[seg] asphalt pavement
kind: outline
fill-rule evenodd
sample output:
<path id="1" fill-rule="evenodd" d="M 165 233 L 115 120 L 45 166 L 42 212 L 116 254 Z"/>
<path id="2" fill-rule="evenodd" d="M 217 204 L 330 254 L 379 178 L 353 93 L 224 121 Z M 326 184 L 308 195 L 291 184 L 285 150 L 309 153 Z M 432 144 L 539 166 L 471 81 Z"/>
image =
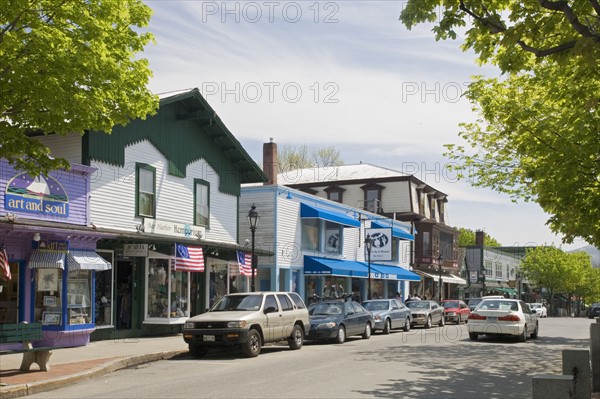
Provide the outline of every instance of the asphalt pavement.
<path id="1" fill-rule="evenodd" d="M 33 364 L 30 371 L 19 371 L 23 354 L 8 354 L 0 355 L 0 398 L 5 399 L 14 398 L 47 391 L 55 389 L 87 379 L 91 379 L 116 370 L 148 362 L 170 358 L 188 351 L 187 347 L 181 334 L 160 337 L 142 338 L 132 338 L 120 340 L 93 341 L 86 346 L 79 347 L 54 349 L 50 358 L 48 371 L 41 371 L 37 364 Z"/>

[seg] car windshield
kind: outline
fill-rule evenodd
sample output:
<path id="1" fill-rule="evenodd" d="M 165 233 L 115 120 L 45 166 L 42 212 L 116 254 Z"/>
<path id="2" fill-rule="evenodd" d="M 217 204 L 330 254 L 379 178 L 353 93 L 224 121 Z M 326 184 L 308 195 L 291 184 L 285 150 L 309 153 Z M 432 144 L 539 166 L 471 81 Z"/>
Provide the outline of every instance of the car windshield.
<path id="1" fill-rule="evenodd" d="M 510 301 L 494 300 L 483 300 L 479 305 L 477 309 L 480 310 L 502 310 L 517 311 L 518 307 L 517 302 Z"/>
<path id="2" fill-rule="evenodd" d="M 379 311 L 388 310 L 389 308 L 389 302 L 387 301 L 375 301 L 371 302 L 363 302 L 362 305 L 364 308 L 370 311 Z"/>
<path id="3" fill-rule="evenodd" d="M 210 311 L 254 311 L 259 310 L 262 302 L 262 295 L 233 295 L 229 296 L 225 296 L 212 307 Z"/>
<path id="4" fill-rule="evenodd" d="M 343 304 L 339 303 L 331 303 L 321 302 L 310 306 L 309 311 L 309 315 L 339 315 L 343 314 Z"/>
<path id="5" fill-rule="evenodd" d="M 448 301 L 443 303 L 443 307 L 446 309 L 451 308 L 458 308 L 459 306 L 459 302 L 457 301 Z"/>
<path id="6" fill-rule="evenodd" d="M 411 301 L 406 304 L 409 308 L 414 309 L 429 309 L 430 305 L 431 304 L 427 301 Z"/>

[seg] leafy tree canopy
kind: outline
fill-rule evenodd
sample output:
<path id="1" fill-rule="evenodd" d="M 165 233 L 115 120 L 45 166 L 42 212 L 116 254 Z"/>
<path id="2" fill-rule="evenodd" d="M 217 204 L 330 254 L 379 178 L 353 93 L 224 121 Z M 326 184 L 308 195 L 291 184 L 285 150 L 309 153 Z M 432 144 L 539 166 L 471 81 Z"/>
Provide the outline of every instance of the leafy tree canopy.
<path id="1" fill-rule="evenodd" d="M 59 168 L 69 168 L 65 159 L 54 159 L 48 148 L 36 140 L 28 138 L 33 133 L 54 134 L 80 133 L 91 130 L 110 133 L 114 125 L 127 123 L 130 119 L 143 118 L 157 108 L 158 100 L 146 87 L 151 74 L 147 59 L 134 57 L 153 39 L 152 34 L 139 30 L 148 24 L 152 11 L 139 0 L 103 0 L 81 1 L 46 0 L 0 0 L 0 158 L 5 158 L 18 168 L 35 175 Z"/>
<path id="2" fill-rule="evenodd" d="M 316 148 L 310 147 L 305 144 L 300 146 L 296 146 L 284 143 L 278 153 L 278 159 L 279 173 L 283 172 L 298 169 L 320 167 L 337 166 L 344 165 L 340 152 L 332 146 L 321 148 Z"/>
<path id="3" fill-rule="evenodd" d="M 476 246 L 476 234 L 473 230 L 466 228 L 459 227 L 455 227 L 459 232 L 458 243 L 459 247 Z M 495 239 L 487 234 L 485 234 L 484 239 L 484 246 L 489 247 L 496 247 L 501 246 L 500 242 Z"/>
<path id="4" fill-rule="evenodd" d="M 593 244 L 600 245 L 600 117 L 597 111 L 600 98 L 600 29 L 600 5 L 597 0 L 553 1 L 548 0 L 467 2 L 460 0 L 410 0 L 400 18 L 409 28 L 420 22 L 435 22 L 434 31 L 437 39 L 456 38 L 460 28 L 467 27 L 463 49 L 474 49 L 481 63 L 493 63 L 506 73 L 502 78 L 488 79 L 477 76 L 466 94 L 480 117 L 475 123 L 461 125 L 460 135 L 469 145 L 447 145 L 447 156 L 454 160 L 455 169 L 475 186 L 486 187 L 511 195 L 514 200 L 536 201 L 550 217 L 548 224 L 553 231 L 564 235 L 565 242 L 572 242 L 578 236 Z"/>

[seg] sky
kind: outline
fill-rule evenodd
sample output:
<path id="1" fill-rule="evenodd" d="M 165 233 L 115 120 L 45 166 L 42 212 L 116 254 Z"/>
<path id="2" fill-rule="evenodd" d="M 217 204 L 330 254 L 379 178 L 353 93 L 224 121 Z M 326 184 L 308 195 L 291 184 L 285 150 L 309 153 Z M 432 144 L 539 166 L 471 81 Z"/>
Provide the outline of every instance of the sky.
<path id="1" fill-rule="evenodd" d="M 451 226 L 483 230 L 506 246 L 557 245 L 568 251 L 588 245 L 583 240 L 565 245 L 545 224 L 549 216 L 535 203 L 514 203 L 506 196 L 490 190 L 473 188 L 468 182 L 458 181 L 455 173 L 447 171 L 444 144 L 465 144 L 458 136 L 460 122 L 473 122 L 478 117 L 463 95 L 473 75 L 500 76 L 494 66 L 478 66 L 475 55 L 460 49 L 461 39 L 436 42 L 430 25 L 420 25 L 409 30 L 398 20 L 406 1 L 209 1 L 145 0 L 154 13 L 148 28 L 155 36 L 155 43 L 148 45 L 142 55 L 149 60 L 153 75 L 149 87 L 156 94 L 185 89 L 198 88 L 229 129 L 258 164 L 262 166 L 262 144 L 272 139 L 280 146 L 336 147 L 346 164 L 368 163 L 409 173 L 448 195 L 447 212 Z"/>

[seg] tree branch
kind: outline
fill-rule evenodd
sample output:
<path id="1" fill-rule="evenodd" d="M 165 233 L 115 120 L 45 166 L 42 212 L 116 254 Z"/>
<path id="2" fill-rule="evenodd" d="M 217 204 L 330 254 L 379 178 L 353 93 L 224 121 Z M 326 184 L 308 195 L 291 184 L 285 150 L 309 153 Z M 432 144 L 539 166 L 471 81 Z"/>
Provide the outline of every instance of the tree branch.
<path id="1" fill-rule="evenodd" d="M 566 1 L 539 0 L 539 4 L 543 7 L 550 10 L 562 12 L 573 27 L 574 29 L 584 37 L 593 38 L 597 38 L 597 36 L 589 30 L 589 28 L 582 24 Z"/>
<path id="2" fill-rule="evenodd" d="M 597 13 L 599 17 L 600 15 L 600 3 L 596 0 L 589 0 L 593 8 L 596 12 L 596 15 Z"/>

